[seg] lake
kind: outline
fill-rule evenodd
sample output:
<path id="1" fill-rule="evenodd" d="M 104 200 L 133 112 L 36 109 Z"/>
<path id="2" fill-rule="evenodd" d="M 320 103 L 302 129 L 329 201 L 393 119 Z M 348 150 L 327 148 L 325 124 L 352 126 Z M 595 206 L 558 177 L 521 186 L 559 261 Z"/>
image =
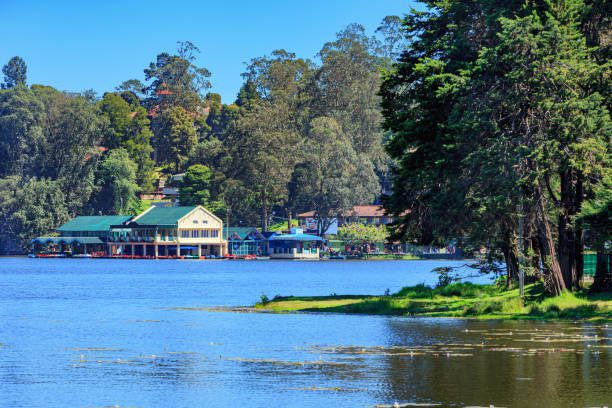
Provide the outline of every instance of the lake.
<path id="1" fill-rule="evenodd" d="M 0 407 L 369 407 L 395 404 L 440 404 L 444 406 L 565 407 L 603 406 L 612 404 L 612 328 L 602 324 L 574 323 L 516 322 L 339 315 L 335 314 L 281 314 L 218 312 L 208 307 L 252 305 L 263 295 L 379 294 L 422 282 L 434 284 L 438 276 L 430 271 L 437 266 L 462 265 L 461 261 L 214 261 L 0 258 Z M 482 276 L 475 281 L 488 282 Z"/>

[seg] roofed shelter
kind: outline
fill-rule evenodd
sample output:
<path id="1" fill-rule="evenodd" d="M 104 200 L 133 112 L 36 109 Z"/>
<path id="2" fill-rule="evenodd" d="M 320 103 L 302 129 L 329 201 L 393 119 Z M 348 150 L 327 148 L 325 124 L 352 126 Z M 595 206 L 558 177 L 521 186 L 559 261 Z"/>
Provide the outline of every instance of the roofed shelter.
<path id="1" fill-rule="evenodd" d="M 154 206 L 137 216 L 121 224 L 115 225 L 110 229 L 109 251 L 111 255 L 120 256 L 127 255 L 141 257 L 188 257 L 199 258 L 203 256 L 223 256 L 227 251 L 227 241 L 223 239 L 222 233 L 223 225 L 222 220 L 201 206 L 178 206 L 164 207 Z"/>
<path id="2" fill-rule="evenodd" d="M 324 241 L 321 237 L 315 235 L 305 234 L 301 228 L 292 228 L 290 234 L 276 234 L 269 237 L 269 254 L 270 258 L 281 259 L 319 259 L 320 243 Z"/>
<path id="3" fill-rule="evenodd" d="M 93 254 L 104 254 L 106 247 L 106 243 L 109 238 L 109 231 L 112 225 L 129 220 L 133 216 L 77 216 L 56 229 L 59 235 L 55 237 L 38 237 L 31 241 L 32 244 L 51 248 L 53 252 L 87 256 Z"/>
<path id="4" fill-rule="evenodd" d="M 223 236 L 227 238 L 228 244 L 228 254 L 239 256 L 253 255 L 260 256 L 267 255 L 268 251 L 267 239 L 256 227 L 225 227 Z"/>

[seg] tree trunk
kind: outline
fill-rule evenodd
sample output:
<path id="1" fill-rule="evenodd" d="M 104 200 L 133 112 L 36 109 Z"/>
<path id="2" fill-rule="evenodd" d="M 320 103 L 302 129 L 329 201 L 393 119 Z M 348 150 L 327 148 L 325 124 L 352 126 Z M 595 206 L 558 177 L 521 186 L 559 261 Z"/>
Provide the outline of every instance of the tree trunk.
<path id="1" fill-rule="evenodd" d="M 581 284 L 584 270 L 584 260 L 583 256 L 584 246 L 584 241 L 582 225 L 581 221 L 575 220 L 575 235 L 574 246 L 575 272 L 572 277 L 572 287 L 577 290 L 581 288 Z M 576 182 L 576 187 L 574 209 L 574 215 L 578 214 L 581 210 L 584 192 L 583 189 L 583 179 L 582 174 L 578 174 Z"/>
<path id="2" fill-rule="evenodd" d="M 530 258 L 530 265 L 534 273 L 534 274 L 529 281 L 534 282 L 542 278 L 541 262 L 541 257 L 540 253 L 539 242 L 536 235 L 530 239 L 532 254 Z"/>
<path id="3" fill-rule="evenodd" d="M 569 171 L 564 171 L 560 174 L 561 196 L 560 200 L 561 208 L 558 221 L 558 255 L 559 263 L 564 282 L 566 288 L 572 288 L 572 277 L 574 274 L 575 265 L 574 252 L 574 231 L 571 225 L 571 207 L 573 207 L 573 200 L 570 200 L 571 195 L 571 175 Z"/>
<path id="4" fill-rule="evenodd" d="M 548 217 L 543 189 L 539 182 L 536 194 L 536 220 L 538 232 L 538 237 L 541 256 L 544 271 L 545 283 L 545 287 L 551 294 L 558 295 L 562 292 L 567 289 L 560 267 L 558 260 L 551 226 Z"/>
<path id="5" fill-rule="evenodd" d="M 612 264 L 611 266 L 612 256 L 604 252 L 603 243 L 597 243 L 596 268 L 593 284 L 590 289 L 593 292 L 597 292 L 612 291 Z"/>
<path id="6" fill-rule="evenodd" d="M 516 250 L 516 247 L 512 241 L 512 240 L 509 234 L 507 241 L 501 244 L 501 250 L 503 254 L 506 265 L 507 275 L 506 282 L 506 286 L 510 288 L 512 281 L 518 281 L 519 267 L 518 258 Z"/>
<path id="7" fill-rule="evenodd" d="M 580 289 L 580 285 L 583 271 L 583 243 L 582 230 L 575 219 L 576 214 L 580 211 L 583 198 L 583 178 L 581 174 L 573 174 L 570 169 L 562 172 L 560 176 L 561 186 L 561 195 L 560 199 L 561 209 L 559 216 L 559 238 L 558 243 L 559 261 L 566 288 Z"/>
<path id="8" fill-rule="evenodd" d="M 268 211 L 266 198 L 265 189 L 263 189 L 260 194 L 261 200 L 261 224 L 262 232 L 266 232 L 268 229 Z"/>

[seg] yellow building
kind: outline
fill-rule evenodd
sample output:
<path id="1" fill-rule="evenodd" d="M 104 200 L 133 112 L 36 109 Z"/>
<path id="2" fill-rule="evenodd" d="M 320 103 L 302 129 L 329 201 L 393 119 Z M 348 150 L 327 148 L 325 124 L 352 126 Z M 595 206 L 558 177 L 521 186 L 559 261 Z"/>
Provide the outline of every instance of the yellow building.
<path id="1" fill-rule="evenodd" d="M 227 241 L 223 239 L 223 221 L 201 206 L 165 207 L 157 207 L 153 206 L 141 214 L 119 225 L 112 226 L 109 232 L 108 251 L 111 256 L 126 256 L 163 258 L 167 257 L 184 257 L 223 256 L 227 253 Z"/>

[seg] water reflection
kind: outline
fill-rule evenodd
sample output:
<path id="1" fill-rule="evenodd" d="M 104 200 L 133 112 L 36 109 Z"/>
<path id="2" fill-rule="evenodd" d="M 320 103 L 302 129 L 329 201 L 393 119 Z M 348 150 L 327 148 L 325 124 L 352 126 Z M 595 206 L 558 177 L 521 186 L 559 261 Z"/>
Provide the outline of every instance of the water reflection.
<path id="1" fill-rule="evenodd" d="M 449 405 L 542 406 L 603 406 L 611 400 L 612 381 L 610 375 L 612 360 L 609 350 L 611 344 L 610 329 L 597 325 L 575 326 L 567 324 L 546 324 L 535 322 L 457 321 L 447 325 L 421 325 L 418 337 L 428 336 L 432 339 L 445 339 L 432 350 L 448 350 L 449 354 L 431 352 L 413 357 L 399 354 L 383 354 L 387 366 L 386 387 L 381 396 L 386 400 L 420 401 L 424 402 L 433 401 Z M 414 323 L 395 319 L 388 321 L 392 344 L 414 344 Z M 456 349 L 468 353 L 457 358 L 452 355 Z"/>

